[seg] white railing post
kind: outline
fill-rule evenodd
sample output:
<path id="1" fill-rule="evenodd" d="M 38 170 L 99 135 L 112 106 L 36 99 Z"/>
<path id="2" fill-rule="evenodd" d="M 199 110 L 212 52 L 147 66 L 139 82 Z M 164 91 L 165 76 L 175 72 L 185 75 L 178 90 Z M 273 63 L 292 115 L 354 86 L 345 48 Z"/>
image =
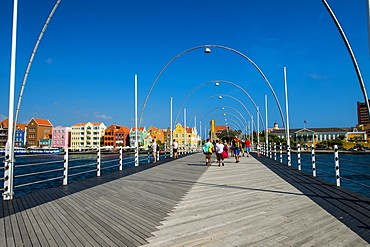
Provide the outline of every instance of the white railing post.
<path id="1" fill-rule="evenodd" d="M 157 161 L 161 160 L 160 159 L 160 151 L 159 146 L 157 146 L 156 154 L 157 158 Z"/>
<path id="2" fill-rule="evenodd" d="M 276 143 L 274 143 L 274 160 L 277 160 L 277 156 Z"/>
<path id="3" fill-rule="evenodd" d="M 315 154 L 315 150 L 314 145 L 311 145 L 311 149 L 312 163 L 312 172 L 314 177 L 316 177 L 316 167 Z"/>
<path id="4" fill-rule="evenodd" d="M 124 148 L 120 147 L 120 151 L 119 162 L 120 166 L 119 164 L 119 170 L 122 170 L 123 166 L 123 149 Z"/>
<path id="5" fill-rule="evenodd" d="M 98 147 L 97 158 L 97 176 L 100 176 L 101 174 L 101 149 L 102 148 Z"/>
<path id="6" fill-rule="evenodd" d="M 339 155 L 338 146 L 336 145 L 334 145 L 334 159 L 335 163 L 336 177 L 336 185 L 339 186 L 340 186 L 340 176 L 339 159 Z"/>
<path id="7" fill-rule="evenodd" d="M 287 145 L 287 165 L 290 166 L 291 166 L 291 154 L 290 145 Z"/>
<path id="8" fill-rule="evenodd" d="M 67 185 L 68 183 L 68 177 L 69 161 L 69 150 L 67 146 L 65 149 L 64 159 L 64 163 L 63 180 L 63 185 Z"/>
<path id="9" fill-rule="evenodd" d="M 167 156 L 167 145 L 165 142 L 164 147 L 164 157 L 166 160 Z"/>
<path id="10" fill-rule="evenodd" d="M 269 156 L 272 160 L 272 145 L 273 144 L 269 143 Z"/>
<path id="11" fill-rule="evenodd" d="M 297 144 L 297 158 L 298 166 L 298 170 L 301 170 L 301 149 L 300 144 Z"/>
<path id="12" fill-rule="evenodd" d="M 150 163 L 151 159 L 150 158 L 150 148 L 148 146 L 148 158 L 147 156 L 148 160 L 147 163 Z"/>
<path id="13" fill-rule="evenodd" d="M 280 163 L 284 162 L 283 161 L 283 151 L 282 153 L 283 149 L 282 143 L 280 143 Z"/>

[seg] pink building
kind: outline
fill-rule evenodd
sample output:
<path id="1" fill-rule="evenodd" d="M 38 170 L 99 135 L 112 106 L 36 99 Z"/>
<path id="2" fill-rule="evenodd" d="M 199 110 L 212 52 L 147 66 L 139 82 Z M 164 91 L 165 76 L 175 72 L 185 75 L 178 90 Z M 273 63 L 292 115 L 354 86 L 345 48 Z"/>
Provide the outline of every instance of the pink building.
<path id="1" fill-rule="evenodd" d="M 71 127 L 64 127 L 58 126 L 52 128 L 52 147 L 70 147 L 71 139 Z"/>

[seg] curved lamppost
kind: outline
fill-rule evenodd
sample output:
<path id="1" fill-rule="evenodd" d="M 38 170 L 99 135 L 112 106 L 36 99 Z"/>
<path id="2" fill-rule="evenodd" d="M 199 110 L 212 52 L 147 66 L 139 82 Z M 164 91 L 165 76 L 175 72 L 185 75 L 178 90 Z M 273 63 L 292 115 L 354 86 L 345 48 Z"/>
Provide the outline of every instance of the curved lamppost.
<path id="1" fill-rule="evenodd" d="M 15 140 L 16 124 L 17 124 L 21 101 L 28 76 L 34 57 L 40 42 L 46 29 L 47 28 L 51 18 L 62 0 L 57 0 L 57 1 L 49 15 L 40 33 L 30 57 L 26 71 L 23 80 L 18 100 L 14 121 L 13 122 L 14 111 L 14 107 L 15 65 L 16 41 L 17 16 L 18 14 L 18 0 L 14 0 L 13 11 L 13 26 L 12 35 L 11 68 L 10 82 L 9 97 L 9 107 L 8 130 L 8 139 L 5 150 L 5 155 L 6 159 L 4 160 L 5 164 L 4 179 L 4 187 L 3 200 L 9 200 L 13 199 L 13 194 L 14 158 L 14 144 Z"/>
<path id="2" fill-rule="evenodd" d="M 231 119 L 226 116 L 229 115 L 235 117 L 239 122 L 239 124 L 244 125 L 244 123 L 237 115 L 227 112 L 223 112 L 225 113 L 219 113 L 212 116 L 211 118 L 213 118 L 220 115 L 223 115 L 224 120 L 226 118 Z M 241 130 L 243 129 L 239 126 L 239 127 Z"/>
<path id="3" fill-rule="evenodd" d="M 191 115 L 191 120 L 194 117 L 196 112 L 203 103 L 208 100 L 215 97 L 221 98 L 219 97 L 228 97 L 233 99 L 239 102 L 247 112 L 249 116 L 252 116 L 248 109 L 241 101 L 236 98 L 232 96 L 228 95 L 218 94 L 220 95 L 214 95 L 209 97 L 205 99 L 202 102 L 201 101 L 193 112 L 192 117 Z"/>
<path id="4" fill-rule="evenodd" d="M 205 45 L 201 46 L 198 46 L 187 50 L 179 54 L 173 58 L 165 65 L 157 76 L 152 85 L 148 93 L 144 102 L 140 116 L 140 125 L 147 102 L 150 96 L 150 94 L 159 78 L 168 66 L 174 61 L 181 56 L 191 51 L 198 49 L 205 48 L 205 53 L 211 53 L 211 47 L 214 48 L 219 48 L 228 50 L 233 52 L 243 57 L 249 61 L 258 71 L 265 81 L 269 87 L 275 99 L 277 106 L 279 110 L 283 125 L 285 129 L 285 131 L 287 131 L 285 122 L 283 112 L 278 99 L 270 83 L 267 78 L 259 67 L 248 57 L 242 53 L 234 49 L 228 47 L 217 45 Z"/>
<path id="5" fill-rule="evenodd" d="M 357 76 L 363 95 L 364 99 L 366 103 L 368 112 L 368 116 L 370 116 L 370 106 L 366 90 L 362 76 L 356 59 L 352 49 L 348 40 L 338 20 L 326 0 L 321 0 L 324 4 L 336 26 L 343 40 L 350 55 L 354 68 L 356 72 Z M 370 8 L 370 6 L 367 7 Z"/>
<path id="6" fill-rule="evenodd" d="M 239 114 L 247 125 L 247 122 L 243 115 L 237 110 L 234 108 L 226 106 L 218 106 L 220 107 L 216 107 L 207 112 L 204 116 L 201 121 L 203 122 L 204 118 L 207 117 L 208 114 L 217 109 L 221 109 L 224 110 L 226 108 L 233 110 Z"/>
<path id="7" fill-rule="evenodd" d="M 226 81 L 220 80 L 215 80 L 217 81 L 212 81 L 204 83 L 198 86 L 191 91 L 187 96 L 182 103 L 176 116 L 176 120 L 174 121 L 177 121 L 179 115 L 181 110 L 189 97 L 198 89 L 208 84 L 215 83 L 215 86 L 219 86 L 221 82 L 222 83 L 229 84 L 236 87 L 246 94 L 253 104 L 256 109 L 256 111 L 258 107 L 256 104 L 253 99 L 245 89 L 234 83 Z M 260 119 L 264 127 L 266 126 L 261 115 L 259 111 L 257 111 L 260 116 Z M 249 111 L 245 106 L 245 108 L 249 114 L 251 117 L 251 115 Z M 241 103 L 239 100 L 238 101 Z M 234 99 L 236 99 L 235 97 Z"/>
<path id="8" fill-rule="evenodd" d="M 228 121 L 232 121 L 233 123 L 231 124 L 236 124 L 235 125 L 239 130 L 243 131 L 243 129 L 240 125 L 240 123 L 239 123 L 235 120 L 231 118 L 227 118 L 229 119 L 215 119 L 215 122 L 217 122 L 221 120 L 221 121 L 224 120 L 226 125 L 230 125 L 231 123 Z"/>

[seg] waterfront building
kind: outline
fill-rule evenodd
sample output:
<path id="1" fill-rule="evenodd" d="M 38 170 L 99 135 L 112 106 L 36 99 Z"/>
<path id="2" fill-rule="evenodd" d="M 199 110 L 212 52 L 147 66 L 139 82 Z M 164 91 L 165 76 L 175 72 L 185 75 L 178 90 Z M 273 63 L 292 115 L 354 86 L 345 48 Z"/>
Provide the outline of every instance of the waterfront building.
<path id="1" fill-rule="evenodd" d="M 50 147 L 52 136 L 52 128 L 53 126 L 49 120 L 39 119 L 32 118 L 27 125 L 26 144 L 27 146 L 32 147 L 37 147 L 46 146 L 48 142 Z"/>
<path id="2" fill-rule="evenodd" d="M 141 127 L 137 129 L 138 139 L 138 143 L 139 147 L 144 146 L 144 140 L 148 135 L 148 134 L 145 127 Z M 136 134 L 136 129 L 134 126 L 130 131 L 130 146 L 133 147 L 135 146 Z"/>
<path id="3" fill-rule="evenodd" d="M 72 128 L 70 127 L 66 127 L 58 126 L 52 128 L 52 147 L 61 147 L 66 148 L 71 146 L 71 132 Z"/>
<path id="4" fill-rule="evenodd" d="M 339 139 L 345 141 L 358 141 L 367 139 L 367 135 L 365 131 L 362 131 L 355 127 L 353 128 L 314 128 L 306 129 L 308 128 L 298 129 L 290 129 L 289 131 L 290 137 L 294 138 L 294 140 L 301 143 L 305 147 L 311 146 L 312 144 L 316 145 L 319 141 L 320 142 L 327 140 L 332 140 Z M 270 132 L 270 134 L 274 134 L 281 138 L 285 138 L 286 137 L 284 129 L 275 129 Z"/>
<path id="5" fill-rule="evenodd" d="M 105 130 L 104 139 L 104 146 L 109 146 L 113 147 L 120 146 L 127 146 L 129 143 L 129 137 L 130 131 L 127 127 L 115 125 L 111 125 Z"/>
<path id="6" fill-rule="evenodd" d="M 27 124 L 16 124 L 15 139 L 14 145 L 19 147 L 24 146 L 25 142 L 25 136 Z M 8 119 L 6 119 L 1 122 L 0 123 L 0 147 L 5 147 L 8 137 Z"/>
<path id="7" fill-rule="evenodd" d="M 152 134 L 156 140 L 160 142 L 159 144 L 164 144 L 165 140 L 164 131 L 161 129 L 151 126 L 147 129 L 148 134 Z"/>
<path id="8" fill-rule="evenodd" d="M 169 147 L 171 143 L 171 130 L 169 126 L 167 129 L 163 129 L 164 139 L 164 143 L 165 143 L 167 147 Z"/>
<path id="9" fill-rule="evenodd" d="M 357 102 L 357 112 L 358 122 L 357 127 L 362 128 L 360 129 L 366 132 L 368 138 L 370 138 L 370 124 L 368 112 L 367 106 L 365 102 Z M 370 100 L 369 101 L 370 103 Z"/>
<path id="10" fill-rule="evenodd" d="M 152 140 L 155 139 L 156 139 L 154 134 L 148 134 L 144 139 L 144 141 L 143 145 L 145 148 L 146 149 L 150 149 L 150 148 L 152 144 Z"/>
<path id="11" fill-rule="evenodd" d="M 102 123 L 93 123 L 89 122 L 87 123 L 78 123 L 72 126 L 71 135 L 71 147 L 74 148 L 78 148 L 89 147 L 91 148 L 96 147 L 100 147 L 104 142 L 104 135 L 106 128 L 106 126 Z"/>
<path id="12" fill-rule="evenodd" d="M 175 125 L 177 126 L 174 130 L 173 138 L 176 139 L 179 144 L 179 149 L 184 150 L 185 150 L 185 146 L 187 151 L 194 150 L 196 149 L 200 140 L 201 140 L 197 132 L 196 128 L 191 128 L 185 127 L 179 123 Z"/>

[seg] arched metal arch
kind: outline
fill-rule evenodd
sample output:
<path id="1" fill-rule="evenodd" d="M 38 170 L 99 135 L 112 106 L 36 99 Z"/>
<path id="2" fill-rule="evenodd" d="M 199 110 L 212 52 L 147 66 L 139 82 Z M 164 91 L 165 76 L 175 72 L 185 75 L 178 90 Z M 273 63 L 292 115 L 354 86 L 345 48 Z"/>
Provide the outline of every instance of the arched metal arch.
<path id="1" fill-rule="evenodd" d="M 184 100 L 181 105 L 176 116 L 175 122 L 177 122 L 178 117 L 184 105 L 187 100 L 195 91 L 201 87 L 211 83 L 224 83 L 229 84 L 236 87 L 246 94 L 253 104 L 257 111 L 260 117 L 260 121 L 262 122 L 264 128 L 267 128 L 264 126 L 266 126 L 262 116 L 259 110 L 258 111 L 258 107 L 256 104 L 253 99 L 245 89 L 234 83 L 227 81 L 219 80 L 215 80 L 217 81 L 212 81 L 204 83 L 198 86 L 191 91 Z M 248 109 L 245 107 L 250 116 L 252 116 L 251 115 Z M 239 99 L 238 101 L 240 102 Z M 235 97 L 234 99 L 236 99 Z"/>
<path id="2" fill-rule="evenodd" d="M 195 113 L 202 104 L 206 101 L 212 98 L 221 96 L 224 97 L 228 97 L 233 99 L 239 102 L 247 112 L 250 117 L 252 116 L 248 109 L 241 101 L 236 98 L 232 96 L 228 95 L 218 94 L 220 95 L 214 95 L 207 98 L 202 101 L 196 108 L 193 113 L 191 117 L 191 119 L 189 123 L 190 126 L 192 122 L 191 122 L 193 118 L 195 115 Z"/>
<path id="3" fill-rule="evenodd" d="M 242 118 L 247 125 L 247 122 L 243 115 L 237 110 L 234 108 L 226 106 L 218 106 L 220 107 L 216 107 L 212 109 L 208 112 L 206 113 L 204 117 L 203 117 L 201 121 L 203 122 L 204 118 L 207 117 L 208 114 L 217 109 L 222 108 L 226 108 L 231 109 L 237 112 Z"/>
<path id="4" fill-rule="evenodd" d="M 228 47 L 217 45 L 204 45 L 202 46 L 198 46 L 185 51 L 179 54 L 172 59 L 165 65 L 157 76 L 152 85 L 148 93 L 144 102 L 140 116 L 140 120 L 139 127 L 141 124 L 141 119 L 142 121 L 144 111 L 151 92 L 153 89 L 160 76 L 171 63 L 181 56 L 189 52 L 197 49 L 214 47 L 215 48 L 220 48 L 225 49 L 231 51 L 240 55 L 249 61 L 258 71 L 264 79 L 267 84 L 269 87 L 274 97 L 281 116 L 282 122 L 286 132 L 286 126 L 284 118 L 283 112 L 278 99 L 270 83 L 267 78 L 259 67 L 248 57 L 242 53 L 234 49 Z"/>

